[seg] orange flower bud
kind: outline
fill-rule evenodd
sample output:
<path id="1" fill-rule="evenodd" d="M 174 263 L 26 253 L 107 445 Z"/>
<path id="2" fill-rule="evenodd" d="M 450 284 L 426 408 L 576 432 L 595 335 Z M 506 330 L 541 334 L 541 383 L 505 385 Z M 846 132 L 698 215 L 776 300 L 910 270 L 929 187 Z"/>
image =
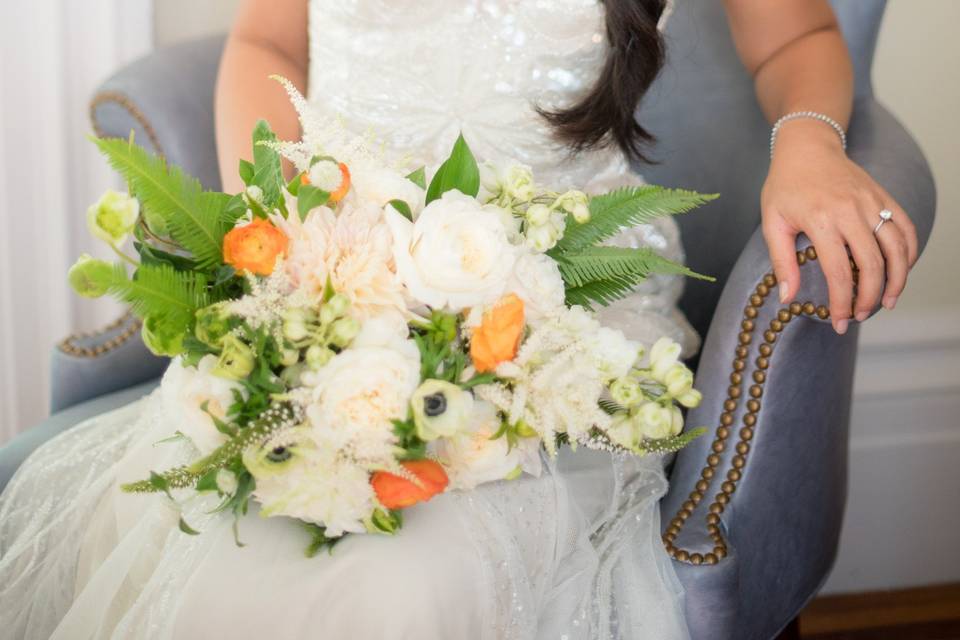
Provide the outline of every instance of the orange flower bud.
<path id="1" fill-rule="evenodd" d="M 232 266 L 239 272 L 248 271 L 258 275 L 268 275 L 272 273 L 278 256 L 286 252 L 288 245 L 288 237 L 268 220 L 258 218 L 249 224 L 232 229 L 224 238 L 223 254 L 225 263 Z"/>
<path id="2" fill-rule="evenodd" d="M 383 471 L 374 473 L 371 479 L 371 483 L 379 501 L 386 509 L 402 509 L 423 501 L 427 501 L 435 495 L 444 491 L 449 481 L 446 472 L 438 462 L 431 460 L 420 460 L 401 462 L 404 468 L 419 479 L 421 486 L 405 478 Z"/>
<path id="3" fill-rule="evenodd" d="M 481 323 L 474 331 L 470 343 L 470 355 L 478 372 L 493 371 L 500 363 L 512 360 L 516 356 L 524 324 L 524 307 L 522 299 L 513 294 L 509 294 L 484 313 Z"/>

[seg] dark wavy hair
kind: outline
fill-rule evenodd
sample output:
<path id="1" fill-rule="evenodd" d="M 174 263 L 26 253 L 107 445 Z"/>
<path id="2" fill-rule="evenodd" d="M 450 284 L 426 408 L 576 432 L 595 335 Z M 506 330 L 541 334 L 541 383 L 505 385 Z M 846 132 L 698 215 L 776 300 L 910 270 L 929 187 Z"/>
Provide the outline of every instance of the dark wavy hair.
<path id="1" fill-rule="evenodd" d="M 553 127 L 558 139 L 569 146 L 574 153 L 615 144 L 631 159 L 650 162 L 644 151 L 655 137 L 636 120 L 635 113 L 637 106 L 663 66 L 665 55 L 664 41 L 657 26 L 666 5 L 666 0 L 603 0 L 606 11 L 606 27 L 609 49 L 604 65 L 594 85 L 578 102 L 566 108 L 555 110 L 538 109 Z"/>

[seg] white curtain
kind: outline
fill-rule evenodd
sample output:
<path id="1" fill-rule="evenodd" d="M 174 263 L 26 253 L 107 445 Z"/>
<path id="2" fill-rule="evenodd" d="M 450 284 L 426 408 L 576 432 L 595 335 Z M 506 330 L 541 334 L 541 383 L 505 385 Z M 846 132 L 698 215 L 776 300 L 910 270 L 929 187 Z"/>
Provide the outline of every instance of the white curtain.
<path id="1" fill-rule="evenodd" d="M 0 23 L 0 445 L 46 416 L 49 385 L 49 353 L 54 344 L 70 332 L 89 330 L 109 320 L 120 311 L 107 300 L 88 301 L 75 298 L 66 282 L 66 271 L 81 251 L 103 255 L 103 249 L 89 239 L 85 229 L 85 209 L 106 188 L 120 185 L 86 138 L 91 132 L 87 105 L 98 84 L 122 65 L 150 51 L 153 39 L 152 0 L 20 0 L 2 3 L 3 14 Z"/>

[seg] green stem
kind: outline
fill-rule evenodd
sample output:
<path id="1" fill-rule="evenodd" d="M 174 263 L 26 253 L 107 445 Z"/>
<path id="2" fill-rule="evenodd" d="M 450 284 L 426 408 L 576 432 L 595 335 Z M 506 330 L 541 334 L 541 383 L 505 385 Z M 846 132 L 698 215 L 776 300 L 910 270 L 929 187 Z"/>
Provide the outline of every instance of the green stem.
<path id="1" fill-rule="evenodd" d="M 109 243 L 109 245 L 114 252 L 122 259 L 135 267 L 139 267 L 141 264 L 123 252 L 113 243 Z"/>

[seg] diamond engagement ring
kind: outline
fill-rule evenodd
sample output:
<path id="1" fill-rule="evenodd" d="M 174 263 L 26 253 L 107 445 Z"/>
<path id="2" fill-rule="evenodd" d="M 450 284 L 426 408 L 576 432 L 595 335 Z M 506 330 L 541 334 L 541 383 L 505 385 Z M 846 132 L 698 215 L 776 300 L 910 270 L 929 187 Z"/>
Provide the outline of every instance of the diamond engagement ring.
<path id="1" fill-rule="evenodd" d="M 888 209 L 884 209 L 879 212 L 880 220 L 875 227 L 873 231 L 876 235 L 884 223 L 892 219 L 893 215 L 892 211 Z"/>

